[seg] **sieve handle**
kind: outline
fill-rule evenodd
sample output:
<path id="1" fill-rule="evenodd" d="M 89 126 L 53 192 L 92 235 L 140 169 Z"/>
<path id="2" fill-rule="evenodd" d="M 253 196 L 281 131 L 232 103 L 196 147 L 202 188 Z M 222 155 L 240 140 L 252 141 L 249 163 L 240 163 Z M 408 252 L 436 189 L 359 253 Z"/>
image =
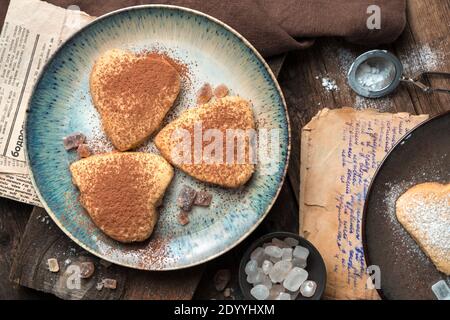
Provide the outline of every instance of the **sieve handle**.
<path id="1" fill-rule="evenodd" d="M 402 75 L 401 81 L 405 82 L 410 83 L 416 86 L 426 93 L 430 93 L 437 92 L 446 93 L 450 94 L 450 73 L 446 72 L 424 72 L 413 78 L 409 78 Z M 436 88 L 432 87 L 429 83 L 430 78 L 449 78 L 449 89 L 443 88 Z"/>

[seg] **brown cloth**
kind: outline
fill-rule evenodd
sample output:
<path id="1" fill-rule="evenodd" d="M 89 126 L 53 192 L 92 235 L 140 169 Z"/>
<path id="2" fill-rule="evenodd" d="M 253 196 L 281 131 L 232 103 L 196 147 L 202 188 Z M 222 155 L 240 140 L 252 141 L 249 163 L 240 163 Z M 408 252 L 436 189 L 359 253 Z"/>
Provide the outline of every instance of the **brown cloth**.
<path id="1" fill-rule="evenodd" d="M 162 3 L 183 6 L 201 11 L 221 20 L 237 30 L 246 38 L 261 52 L 263 56 L 267 57 L 311 46 L 315 37 L 330 36 L 341 36 L 352 42 L 373 46 L 394 41 L 402 32 L 406 22 L 406 0 L 233 0 L 229 1 L 221 0 L 104 0 L 100 1 L 88 0 L 46 0 L 51 3 L 66 8 L 71 5 L 76 5 L 89 14 L 98 16 L 117 9 L 134 5 Z M 368 30 L 367 21 L 370 15 L 366 10 L 371 5 L 378 5 L 381 9 L 381 30 Z M 8 1 L 1 1 L 0 10 L 0 15 L 4 15 Z"/>

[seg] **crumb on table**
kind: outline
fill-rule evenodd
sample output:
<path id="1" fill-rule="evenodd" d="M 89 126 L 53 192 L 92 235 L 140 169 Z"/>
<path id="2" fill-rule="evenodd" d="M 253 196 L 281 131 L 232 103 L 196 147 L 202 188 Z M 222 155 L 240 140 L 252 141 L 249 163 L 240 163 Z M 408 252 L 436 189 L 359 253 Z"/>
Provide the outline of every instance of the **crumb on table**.
<path id="1" fill-rule="evenodd" d="M 94 273 L 95 269 L 95 267 L 93 263 L 91 262 L 82 262 L 80 266 L 80 277 L 84 279 L 90 278 Z"/>
<path id="2" fill-rule="evenodd" d="M 91 151 L 87 144 L 82 144 L 78 146 L 77 151 L 79 157 L 82 158 L 86 158 L 90 156 L 91 156 L 92 152 Z"/>

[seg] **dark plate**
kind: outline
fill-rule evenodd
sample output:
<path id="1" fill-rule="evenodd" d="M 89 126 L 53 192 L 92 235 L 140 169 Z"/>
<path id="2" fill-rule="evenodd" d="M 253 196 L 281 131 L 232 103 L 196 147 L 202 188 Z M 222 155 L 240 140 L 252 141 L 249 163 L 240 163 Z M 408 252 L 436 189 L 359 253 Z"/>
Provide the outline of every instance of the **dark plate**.
<path id="1" fill-rule="evenodd" d="M 270 242 L 274 237 L 282 240 L 289 237 L 299 240 L 299 245 L 308 249 L 310 253 L 307 259 L 307 266 L 305 269 L 308 273 L 308 280 L 314 280 L 317 284 L 317 288 L 315 294 L 310 298 L 306 298 L 299 294 L 296 300 L 320 300 L 324 292 L 326 284 L 326 269 L 324 261 L 319 252 L 310 242 L 296 234 L 287 232 L 272 232 L 274 233 L 267 234 L 254 241 L 242 257 L 239 269 L 239 282 L 242 293 L 247 300 L 256 300 L 251 296 L 250 291 L 253 286 L 246 281 L 245 267 L 246 263 L 250 260 L 250 256 L 253 250 L 267 242 Z"/>
<path id="2" fill-rule="evenodd" d="M 369 189 L 364 212 L 363 231 L 363 237 L 365 257 L 368 265 L 376 265 L 380 267 L 381 275 L 381 287 L 378 291 L 382 298 L 389 299 L 437 299 L 431 289 L 432 284 L 447 277 L 438 271 L 431 261 L 422 251 L 416 243 L 398 221 L 395 214 L 395 205 L 397 198 L 413 186 L 425 182 L 431 182 L 450 183 L 450 111 L 429 120 L 418 126 L 398 143 L 387 156 L 378 170 Z"/>

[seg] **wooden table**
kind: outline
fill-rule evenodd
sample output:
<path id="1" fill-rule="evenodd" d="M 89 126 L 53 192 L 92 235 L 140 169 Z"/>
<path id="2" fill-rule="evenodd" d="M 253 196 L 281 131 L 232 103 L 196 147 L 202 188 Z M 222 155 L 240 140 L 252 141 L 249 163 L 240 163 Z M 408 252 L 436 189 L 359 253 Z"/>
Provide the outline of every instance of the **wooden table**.
<path id="1" fill-rule="evenodd" d="M 232 297 L 236 299 L 242 298 L 237 281 L 237 269 L 242 252 L 253 239 L 265 233 L 280 230 L 298 232 L 298 203 L 299 185 L 300 129 L 323 107 L 336 108 L 347 106 L 352 106 L 356 108 L 372 108 L 390 112 L 406 111 L 415 114 L 427 113 L 433 116 L 450 109 L 450 95 L 440 94 L 428 95 L 410 86 L 403 85 L 393 94 L 387 98 L 376 100 L 369 100 L 357 97 L 346 84 L 346 73 L 353 59 L 368 48 L 350 44 L 338 39 L 319 39 L 313 48 L 303 51 L 290 53 L 285 60 L 279 77 L 288 105 L 292 131 L 292 153 L 287 178 L 280 195 L 268 216 L 258 229 L 235 249 L 203 266 L 201 281 L 195 291 L 194 299 L 223 298 L 223 293 L 215 291 L 213 278 L 218 269 L 230 269 L 232 276 L 229 286 L 232 290 Z M 394 44 L 383 47 L 398 55 L 405 65 L 405 72 L 411 75 L 422 70 L 443 70 L 450 71 L 450 1 L 420 0 L 408 0 L 408 23 L 404 33 Z M 24 288 L 8 280 L 14 255 L 19 250 L 19 243 L 33 207 L 0 198 L 0 298 L 36 299 L 49 298 L 53 296 Z M 28 286 L 56 293 L 50 288 L 46 288 L 31 275 L 20 272 L 20 266 L 14 265 L 12 275 L 15 280 Z M 118 276 L 133 280 L 126 286 L 139 288 L 139 282 L 145 281 L 146 276 L 136 275 L 141 271 L 127 270 L 118 270 Z M 158 298 L 153 295 L 147 296 L 130 288 L 125 288 L 120 298 Z M 327 91 L 320 82 L 323 77 L 334 79 L 339 87 L 338 91 Z M 94 292 L 89 297 L 102 297 Z M 24 240 L 22 247 L 27 240 L 32 245 L 32 239 Z M 450 88 L 450 81 L 446 82 Z M 64 294 L 59 296 L 67 298 Z"/>

